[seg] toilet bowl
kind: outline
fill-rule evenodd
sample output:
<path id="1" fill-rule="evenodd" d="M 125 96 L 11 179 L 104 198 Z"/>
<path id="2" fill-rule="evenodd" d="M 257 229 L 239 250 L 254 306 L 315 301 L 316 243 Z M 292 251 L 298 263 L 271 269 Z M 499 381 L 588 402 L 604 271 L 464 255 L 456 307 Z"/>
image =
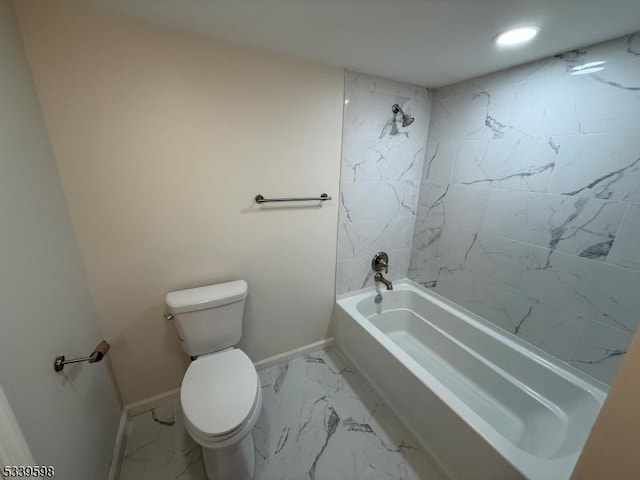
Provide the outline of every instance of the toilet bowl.
<path id="1" fill-rule="evenodd" d="M 255 454 L 253 438 L 251 432 L 260 414 L 262 399 L 259 377 L 249 357 L 241 350 L 233 348 L 224 351 L 197 358 L 188 368 L 182 383 L 180 396 L 186 430 L 194 441 L 202 447 L 204 465 L 209 480 L 251 480 L 254 474 Z"/>

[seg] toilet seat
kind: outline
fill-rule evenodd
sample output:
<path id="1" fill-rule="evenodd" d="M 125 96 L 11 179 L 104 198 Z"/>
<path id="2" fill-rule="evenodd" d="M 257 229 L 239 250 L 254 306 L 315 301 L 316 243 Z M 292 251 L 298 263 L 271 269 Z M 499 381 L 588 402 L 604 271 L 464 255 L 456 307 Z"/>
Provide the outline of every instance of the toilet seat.
<path id="1" fill-rule="evenodd" d="M 261 398 L 259 378 L 252 362 L 242 350 L 234 348 L 198 358 L 190 364 L 183 379 L 180 394 L 182 408 L 188 429 L 199 443 L 221 442 L 225 443 L 243 432 L 252 420 L 257 420 Z"/>
<path id="2" fill-rule="evenodd" d="M 216 436 L 203 436 L 199 430 L 191 424 L 186 416 L 184 418 L 184 425 L 191 438 L 197 443 L 205 449 L 222 449 L 240 443 L 246 436 L 250 435 L 260 415 L 262 406 L 262 395 L 260 387 L 258 393 L 254 407 L 246 421 L 236 429 L 228 433 Z"/>

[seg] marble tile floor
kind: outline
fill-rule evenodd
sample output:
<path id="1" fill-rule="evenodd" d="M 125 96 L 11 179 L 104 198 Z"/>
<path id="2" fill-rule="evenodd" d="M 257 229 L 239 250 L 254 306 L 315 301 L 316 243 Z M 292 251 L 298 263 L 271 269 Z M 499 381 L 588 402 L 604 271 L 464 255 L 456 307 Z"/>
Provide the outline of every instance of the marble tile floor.
<path id="1" fill-rule="evenodd" d="M 433 462 L 389 409 L 375 395 L 362 377 L 344 359 L 336 348 L 330 348 L 285 362 L 259 372 L 262 385 L 263 401 L 262 413 L 253 432 L 256 451 L 256 465 L 255 480 L 445 480 L 445 476 L 438 471 Z M 184 428 L 179 403 L 173 403 L 131 418 L 127 426 L 120 480 L 206 480 L 200 449 L 190 438 Z"/>

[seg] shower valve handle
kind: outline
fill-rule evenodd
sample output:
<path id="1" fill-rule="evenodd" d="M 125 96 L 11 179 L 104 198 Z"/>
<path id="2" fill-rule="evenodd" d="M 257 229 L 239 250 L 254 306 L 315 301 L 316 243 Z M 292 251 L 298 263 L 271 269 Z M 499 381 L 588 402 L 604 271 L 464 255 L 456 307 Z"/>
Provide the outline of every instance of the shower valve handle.
<path id="1" fill-rule="evenodd" d="M 374 271 L 379 272 L 383 270 L 388 274 L 389 264 L 389 258 L 387 253 L 383 252 L 378 252 L 373 258 L 371 262 L 371 266 Z"/>

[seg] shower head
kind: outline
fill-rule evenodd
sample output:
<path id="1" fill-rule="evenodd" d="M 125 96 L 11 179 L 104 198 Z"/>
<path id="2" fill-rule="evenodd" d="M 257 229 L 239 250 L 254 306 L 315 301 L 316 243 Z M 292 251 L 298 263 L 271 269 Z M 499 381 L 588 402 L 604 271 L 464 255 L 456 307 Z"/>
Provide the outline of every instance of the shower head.
<path id="1" fill-rule="evenodd" d="M 411 125 L 414 121 L 414 117 L 410 116 L 403 111 L 401 107 L 397 104 L 392 105 L 392 111 L 396 116 L 399 112 L 402 116 L 402 125 L 403 127 L 407 127 Z"/>

